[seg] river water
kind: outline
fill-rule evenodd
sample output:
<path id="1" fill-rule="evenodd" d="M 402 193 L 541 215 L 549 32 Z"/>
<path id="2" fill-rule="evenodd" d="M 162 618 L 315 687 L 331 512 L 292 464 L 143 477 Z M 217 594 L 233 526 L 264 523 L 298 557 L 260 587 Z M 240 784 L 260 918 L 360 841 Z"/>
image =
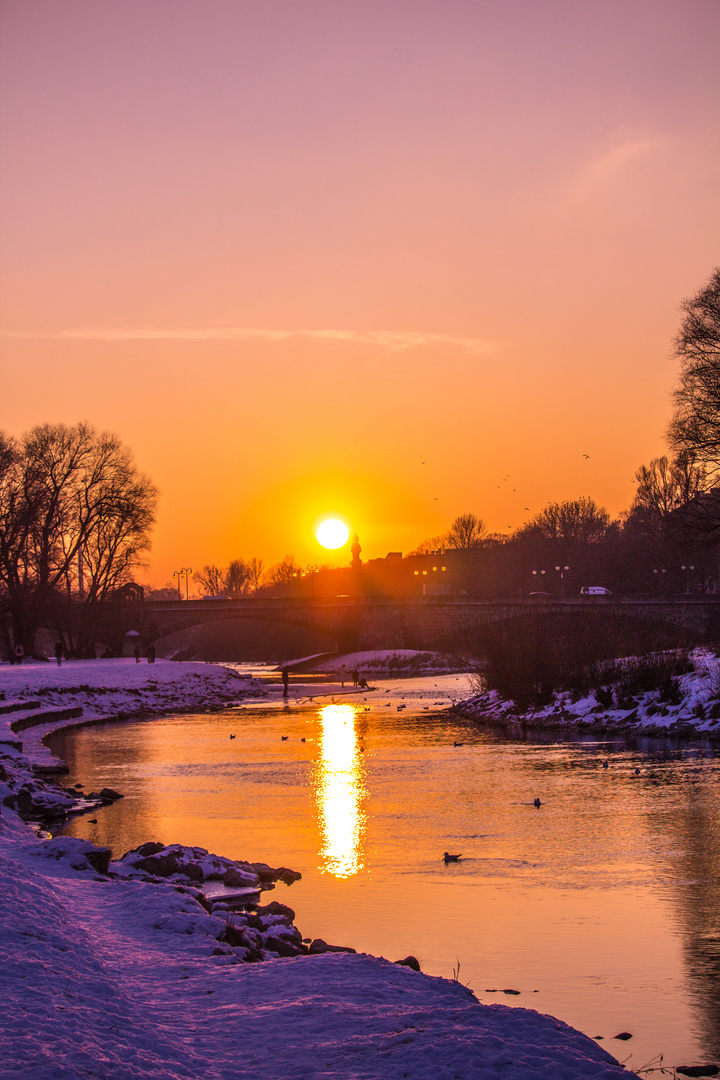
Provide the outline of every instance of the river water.
<path id="1" fill-rule="evenodd" d="M 78 729 L 52 738 L 51 747 L 71 767 L 68 782 L 82 781 L 88 791 L 109 785 L 127 797 L 89 817 L 71 819 L 65 831 L 111 847 L 115 857 L 149 839 L 201 846 L 226 856 L 297 868 L 304 878 L 289 889 L 279 883 L 274 897 L 294 907 L 302 934 L 396 959 L 413 953 L 427 973 L 451 977 L 455 968 L 481 1001 L 531 1007 L 559 1017 L 593 1037 L 631 1068 L 638 1069 L 662 1053 L 665 1065 L 695 1064 L 720 1059 L 720 836 L 719 759 L 709 746 L 644 740 L 635 744 L 565 739 L 515 741 L 441 713 L 386 705 L 380 695 L 346 704 L 316 702 L 285 710 L 260 706 L 209 715 L 178 715 L 146 722 L 126 722 Z M 444 851 L 463 853 L 460 863 L 444 864 Z M 631 1041 L 614 1040 L 619 1032 L 631 1032 Z"/>

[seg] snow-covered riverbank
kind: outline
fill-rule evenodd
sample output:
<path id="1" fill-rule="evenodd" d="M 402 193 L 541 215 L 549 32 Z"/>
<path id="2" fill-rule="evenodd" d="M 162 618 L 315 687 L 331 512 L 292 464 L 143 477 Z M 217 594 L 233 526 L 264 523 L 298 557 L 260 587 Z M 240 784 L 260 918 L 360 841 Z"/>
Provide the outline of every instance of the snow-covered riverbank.
<path id="1" fill-rule="evenodd" d="M 281 883 L 254 915 L 234 915 L 216 892 L 270 881 L 261 864 L 232 864 L 198 850 L 145 848 L 135 856 L 108 865 L 108 854 L 80 840 L 39 838 L 16 814 L 18 783 L 37 783 L 29 757 L 7 744 L 0 747 L 3 804 L 0 811 L 1 1058 L 5 1074 L 24 1080 L 79 1080 L 88 1076 L 119 1080 L 170 1080 L 174 1077 L 231 1080 L 263 1074 L 268 1077 L 465 1078 L 609 1078 L 627 1075 L 600 1046 L 559 1021 L 530 1010 L 480 1004 L 461 984 L 428 976 L 382 958 L 344 953 L 280 956 L 278 941 L 297 946 L 300 937 L 285 906 L 293 893 Z M 176 707 L 185 710 L 215 707 L 252 689 L 221 668 L 197 664 L 152 666 L 116 661 L 63 666 L 34 665 L 0 670 L 4 704 L 38 700 L 70 709 L 111 698 L 96 715 L 112 715 L 118 702 L 137 703 L 146 715 Z M 74 800 L 46 779 L 46 791 Z M 13 716 L 30 716 L 22 710 L 4 715 L 6 730 Z M 24 741 L 34 727 L 10 734 Z"/>
<path id="2" fill-rule="evenodd" d="M 635 734 L 720 740 L 720 660 L 706 649 L 696 649 L 689 656 L 690 671 L 672 678 L 661 686 L 645 691 L 623 691 L 610 687 L 580 696 L 557 691 L 546 705 L 520 708 L 513 701 L 503 697 L 496 691 L 487 691 L 468 698 L 454 706 L 455 712 L 477 722 L 511 728 L 561 730 L 615 734 Z"/>

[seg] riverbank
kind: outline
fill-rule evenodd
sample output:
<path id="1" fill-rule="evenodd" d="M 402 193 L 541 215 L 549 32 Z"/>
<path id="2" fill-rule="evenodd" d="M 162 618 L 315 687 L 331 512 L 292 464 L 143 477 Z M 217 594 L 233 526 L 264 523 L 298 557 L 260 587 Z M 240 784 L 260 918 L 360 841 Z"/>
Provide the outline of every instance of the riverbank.
<path id="1" fill-rule="evenodd" d="M 177 878 L 178 863 L 209 864 L 200 874 L 213 873 L 213 858 L 201 852 L 150 852 L 174 861 L 175 871 L 163 878 L 159 864 L 139 874 L 109 862 L 100 848 L 64 836 L 53 841 L 39 837 L 5 804 L 0 811 L 0 939 L 4 944 L 0 978 L 3 1066 L 20 1080 L 73 1080 L 93 1076 L 116 1080 L 171 1080 L 175 1077 L 232 1080 L 262 1073 L 270 1077 L 465 1078 L 566 1076 L 610 1079 L 627 1073 L 596 1043 L 557 1020 L 530 1010 L 480 1004 L 462 984 L 429 976 L 376 957 L 343 953 L 275 957 L 267 939 L 298 938 L 286 913 L 276 909 L 250 917 L 270 920 L 259 928 L 206 901 L 196 871 Z M 77 684 L 79 696 L 142 689 L 141 708 L 159 708 L 189 680 L 211 709 L 232 685 L 222 669 L 204 665 L 167 665 L 183 673 L 154 671 L 154 681 L 165 690 L 153 701 L 143 666 L 115 660 L 113 681 L 101 662 L 73 672 L 73 665 L 53 670 L 44 665 L 1 671 L 17 695 Z M 0 748 L 4 797 L 15 790 L 7 780 L 34 777 L 31 760 L 8 745 Z M 253 939 L 265 962 L 246 963 Z M 81 699 L 67 692 L 58 696 L 68 706 Z M 61 787 L 33 778 L 63 799 Z M 280 883 L 282 901 L 293 895 Z"/>
<path id="2" fill-rule="evenodd" d="M 720 741 L 720 660 L 707 649 L 695 649 L 689 655 L 687 672 L 664 680 L 661 685 L 646 689 L 608 686 L 587 694 L 579 695 L 564 691 L 555 692 L 545 705 L 520 707 L 513 701 L 492 690 L 479 693 L 453 706 L 454 712 L 479 724 L 526 730 L 563 730 L 578 733 L 657 736 Z"/>

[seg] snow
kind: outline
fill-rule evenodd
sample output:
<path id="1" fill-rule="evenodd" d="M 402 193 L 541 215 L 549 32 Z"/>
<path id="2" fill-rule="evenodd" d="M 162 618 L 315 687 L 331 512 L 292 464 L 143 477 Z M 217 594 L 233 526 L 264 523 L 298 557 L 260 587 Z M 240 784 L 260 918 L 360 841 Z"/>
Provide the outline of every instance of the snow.
<path id="1" fill-rule="evenodd" d="M 480 1004 L 462 984 L 429 976 L 381 958 L 342 952 L 278 957 L 277 949 L 299 947 L 300 934 L 286 905 L 274 903 L 261 907 L 259 918 L 216 902 L 203 891 L 206 881 L 216 890 L 233 870 L 246 883 L 268 884 L 269 869 L 262 864 L 235 863 L 204 849 L 153 845 L 107 865 L 108 852 L 83 840 L 37 834 L 6 803 L 0 807 L 0 1056 L 4 1074 L 19 1080 L 180 1080 L 231 1080 L 261 1075 L 294 1079 L 314 1077 L 494 1080 L 575 1080 L 629 1076 L 602 1047 L 560 1021 L 526 1009 Z M 96 715 L 108 715 L 120 703 L 139 705 L 131 689 L 141 690 L 143 709 L 209 707 L 253 689 L 223 669 L 199 664 L 135 665 L 133 661 L 69 663 L 60 669 L 39 665 L 0 670 L 0 688 L 22 702 L 45 688 L 65 704 L 111 698 Z M 64 801 L 68 795 L 36 775 L 28 755 L 0 746 L 0 796 L 15 799 L 22 788 Z"/>
<path id="2" fill-rule="evenodd" d="M 692 671 L 677 677 L 678 702 L 664 700 L 660 690 L 632 694 L 634 704 L 628 708 L 601 705 L 594 693 L 575 699 L 567 692 L 556 692 L 547 706 L 519 710 L 512 700 L 504 698 L 496 691 L 488 691 L 472 696 L 457 705 L 457 711 L 467 718 L 480 722 L 501 724 L 511 726 L 522 723 L 524 728 L 564 729 L 608 733 L 632 733 L 675 737 L 720 738 L 720 660 L 708 649 L 698 648 L 690 653 Z"/>
<path id="3" fill-rule="evenodd" d="M 36 764 L 49 768 L 58 764 L 42 741 L 48 735 L 64 727 L 116 718 L 156 715 L 172 711 L 193 712 L 219 708 L 240 700 L 248 694 L 262 695 L 263 690 L 250 679 L 227 667 L 196 662 L 178 663 L 158 659 L 154 664 L 136 663 L 133 657 L 108 660 L 65 660 L 59 669 L 55 663 L 25 662 L 21 665 L 3 664 L 0 668 L 0 691 L 6 700 L 0 700 L 0 748 L 9 742 L 20 741 L 24 753 Z M 44 719 L 23 730 L 14 727 L 26 717 L 37 715 L 41 710 L 47 714 Z M 82 709 L 82 717 L 63 717 L 57 713 L 78 706 Z M 10 704 L 27 705 L 26 711 L 4 712 Z"/>

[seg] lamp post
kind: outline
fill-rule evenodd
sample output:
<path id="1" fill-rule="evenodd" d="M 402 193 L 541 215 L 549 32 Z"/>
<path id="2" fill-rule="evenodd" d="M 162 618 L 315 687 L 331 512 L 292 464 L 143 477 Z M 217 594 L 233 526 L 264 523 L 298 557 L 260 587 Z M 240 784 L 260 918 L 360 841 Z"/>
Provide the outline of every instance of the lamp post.
<path id="1" fill-rule="evenodd" d="M 557 565 L 555 568 L 556 571 L 560 573 L 561 581 L 561 599 L 564 600 L 564 573 L 570 569 L 568 565 L 562 566 Z"/>
<path id="2" fill-rule="evenodd" d="M 686 565 L 684 564 L 680 567 L 684 575 L 684 584 L 686 593 L 690 591 L 688 587 L 688 582 L 690 573 L 694 571 L 695 567 L 694 565 Z"/>
<path id="3" fill-rule="evenodd" d="M 186 601 L 189 600 L 189 576 L 193 574 L 192 567 L 184 567 L 179 571 L 173 571 L 173 577 L 178 579 L 178 595 L 179 599 L 182 599 L 181 595 L 180 580 L 183 576 L 185 577 L 186 587 Z"/>
<path id="4" fill-rule="evenodd" d="M 654 569 L 652 573 L 656 576 L 658 596 L 662 590 L 664 592 L 664 581 L 666 580 L 664 576 L 668 573 L 665 567 L 661 569 Z"/>
<path id="5" fill-rule="evenodd" d="M 539 585 L 541 582 L 541 576 L 545 575 L 547 571 L 543 570 L 532 570 L 532 574 L 537 577 Z"/>

